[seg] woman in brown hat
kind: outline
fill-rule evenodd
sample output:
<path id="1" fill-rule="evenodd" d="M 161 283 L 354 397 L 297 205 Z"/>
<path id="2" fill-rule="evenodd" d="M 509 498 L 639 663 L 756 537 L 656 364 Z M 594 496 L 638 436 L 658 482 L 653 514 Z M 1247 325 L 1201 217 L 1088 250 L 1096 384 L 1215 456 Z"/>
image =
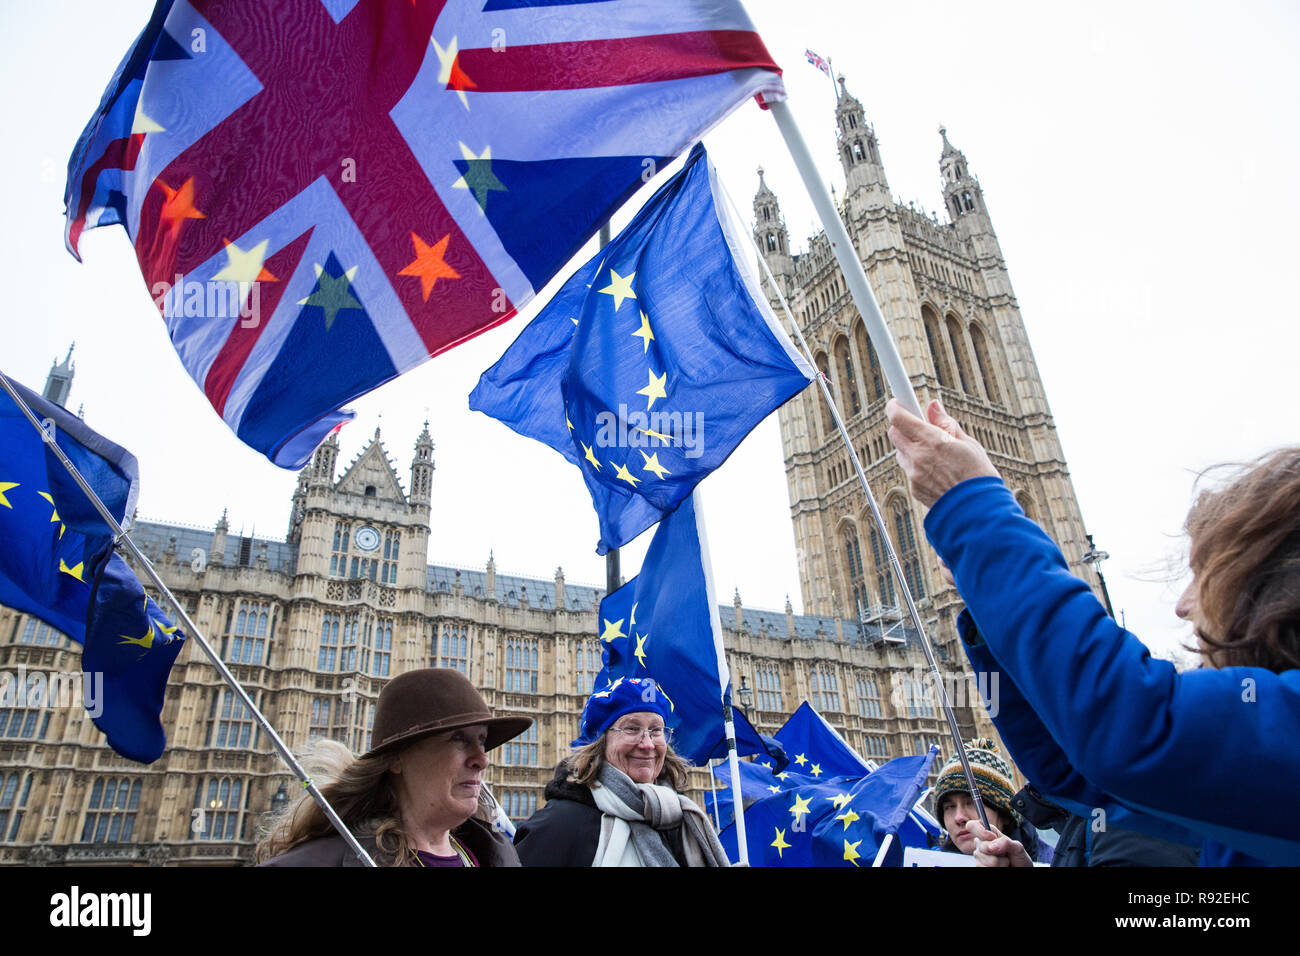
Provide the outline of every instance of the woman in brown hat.
<path id="1" fill-rule="evenodd" d="M 376 705 L 371 751 L 355 760 L 343 745 L 324 740 L 306 763 L 314 778 L 332 780 L 318 789 L 378 865 L 385 866 L 519 866 L 518 858 L 508 838 L 490 825 L 492 802 L 482 786 L 488 751 L 527 730 L 533 720 L 525 717 L 494 717 L 475 688 L 458 670 L 429 668 L 403 673 L 385 685 Z M 362 864 L 306 791 L 278 817 L 258 846 L 255 858 L 264 866 L 358 866 Z"/>

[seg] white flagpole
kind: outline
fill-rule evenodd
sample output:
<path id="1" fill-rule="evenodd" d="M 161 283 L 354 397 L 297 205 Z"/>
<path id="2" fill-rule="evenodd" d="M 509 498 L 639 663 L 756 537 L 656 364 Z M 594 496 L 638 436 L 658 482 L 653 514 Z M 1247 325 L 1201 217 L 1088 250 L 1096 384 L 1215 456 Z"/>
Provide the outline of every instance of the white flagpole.
<path id="1" fill-rule="evenodd" d="M 711 759 L 709 762 L 709 772 L 711 784 L 711 791 L 713 799 L 713 807 L 715 826 L 715 832 L 721 833 L 720 818 L 717 800 L 717 779 L 713 772 L 713 767 Z"/>
<path id="2" fill-rule="evenodd" d="M 37 430 L 113 532 L 113 547 L 123 544 L 139 563 L 182 622 L 187 639 L 193 639 L 206 654 L 215 668 L 247 708 L 301 783 L 321 808 L 327 818 L 365 865 L 372 867 L 377 865 L 340 819 L 275 730 L 232 674 L 145 557 L 57 443 L 45 429 L 5 375 L 0 372 L 0 384 Z"/>
<path id="3" fill-rule="evenodd" d="M 888 833 L 883 841 L 879 850 L 873 861 L 872 867 L 882 867 L 886 855 L 893 841 L 894 837 L 894 833 Z"/>
<path id="4" fill-rule="evenodd" d="M 832 199 L 818 172 L 786 101 L 768 103 L 769 109 L 779 128 L 825 230 L 826 234 L 857 308 L 863 319 L 870 339 L 874 345 L 891 392 L 904 406 L 919 417 L 923 417 L 917 400 L 895 344 L 844 225 L 835 209 Z"/>
<path id="5" fill-rule="evenodd" d="M 700 490 L 698 484 L 692 493 L 709 612 L 719 675 L 721 705 L 724 713 L 724 728 L 728 746 L 728 760 L 730 768 L 739 860 L 739 865 L 748 866 L 749 862 L 735 731 L 728 688 L 730 682 L 715 591 L 710 553 L 705 528 Z"/>
<path id="6" fill-rule="evenodd" d="M 824 198 L 830 216 L 822 215 L 830 237 L 832 221 L 840 238 L 831 241 L 850 288 L 854 290 L 856 277 L 872 314 L 859 303 L 859 309 L 896 398 L 920 417 L 921 412 L 893 340 L 886 326 L 846 232 L 816 171 L 785 103 L 771 105 L 784 134 L 788 123 L 791 131 L 786 138 L 798 166 L 800 150 L 809 167 L 801 170 L 815 204 L 821 211 L 818 195 Z M 887 559 L 917 633 L 943 711 L 981 823 L 987 828 L 988 820 L 933 649 L 884 521 L 842 417 L 823 375 L 817 370 L 816 378 L 864 493 L 885 550 Z M 750 239 L 760 265 L 779 301 L 806 360 L 812 364 L 811 351 L 779 285 L 751 234 Z M 735 216 L 735 205 L 724 185 L 722 193 Z M 775 113 L 777 105 L 783 108 L 779 115 Z"/>

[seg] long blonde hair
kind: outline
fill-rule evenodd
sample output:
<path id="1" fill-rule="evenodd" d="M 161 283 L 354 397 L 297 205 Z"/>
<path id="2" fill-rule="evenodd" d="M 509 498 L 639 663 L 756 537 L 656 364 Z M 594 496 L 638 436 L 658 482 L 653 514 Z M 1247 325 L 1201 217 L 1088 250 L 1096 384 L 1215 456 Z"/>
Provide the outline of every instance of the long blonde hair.
<path id="1" fill-rule="evenodd" d="M 356 758 L 346 746 L 333 740 L 316 740 L 299 757 L 305 770 L 344 824 L 356 835 L 373 837 L 379 854 L 374 861 L 381 866 L 403 866 L 414 852 L 402 827 L 400 807 L 391 769 L 401 755 L 401 750 Z M 334 834 L 336 830 L 306 789 L 299 787 L 295 800 L 269 821 L 255 851 L 255 862 L 261 863 L 309 841 Z M 476 816 L 491 821 L 495 806 L 485 787 L 481 791 Z"/>

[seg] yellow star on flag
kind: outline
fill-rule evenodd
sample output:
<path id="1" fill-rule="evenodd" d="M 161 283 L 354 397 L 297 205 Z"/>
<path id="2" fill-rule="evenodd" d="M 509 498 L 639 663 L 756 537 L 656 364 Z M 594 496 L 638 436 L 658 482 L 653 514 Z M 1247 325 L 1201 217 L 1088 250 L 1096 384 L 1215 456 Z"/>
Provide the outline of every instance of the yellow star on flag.
<path id="1" fill-rule="evenodd" d="M 783 849 L 791 847 L 791 844 L 787 843 L 784 838 L 785 831 L 779 828 L 775 828 L 776 839 L 770 845 L 778 850 L 778 859 L 783 858 Z"/>
<path id="2" fill-rule="evenodd" d="M 145 134 L 165 131 L 164 127 L 145 114 L 142 101 L 138 101 L 133 119 L 131 134 Z"/>
<path id="3" fill-rule="evenodd" d="M 152 618 L 148 617 L 147 612 L 147 606 L 148 598 L 145 596 L 144 604 L 148 626 L 146 633 L 140 637 L 134 638 L 127 635 L 118 635 L 121 639 L 118 644 L 133 644 L 141 647 L 147 650 L 151 648 L 155 634 Z"/>
<path id="4" fill-rule="evenodd" d="M 59 571 L 69 575 L 84 583 L 83 572 L 84 574 L 84 562 L 79 562 L 76 566 L 69 567 L 61 557 L 59 563 Z"/>
<path id="5" fill-rule="evenodd" d="M 612 623 L 608 620 L 604 621 L 604 629 L 599 639 L 606 642 L 611 642 L 616 639 L 627 636 L 622 631 L 622 626 L 625 619 L 621 619 Z"/>
<path id="6" fill-rule="evenodd" d="M 645 642 L 649 635 L 636 635 L 636 646 L 632 656 L 637 658 L 642 668 L 646 668 L 645 659 L 645 652 L 644 648 Z"/>
<path id="7" fill-rule="evenodd" d="M 815 777 L 819 777 L 823 772 L 823 771 L 819 764 L 813 763 L 809 773 Z"/>
<path id="8" fill-rule="evenodd" d="M 0 482 L 0 505 L 12 509 L 12 504 L 5 498 L 5 493 L 12 489 L 20 486 L 20 483 L 10 482 Z"/>
<path id="9" fill-rule="evenodd" d="M 846 809 L 845 813 L 837 815 L 833 819 L 842 820 L 845 831 L 851 823 L 856 821 L 861 818 L 851 809 Z"/>
<path id="10" fill-rule="evenodd" d="M 671 442 L 671 436 L 651 429 L 636 428 L 636 430 L 646 435 L 660 440 L 666 443 Z"/>
<path id="11" fill-rule="evenodd" d="M 773 766 L 771 762 L 764 762 L 760 765 L 769 770 L 772 770 Z"/>
<path id="12" fill-rule="evenodd" d="M 633 477 L 624 465 L 618 465 L 615 461 L 610 461 L 610 464 L 615 466 L 617 470 L 615 478 L 628 482 L 634 488 L 642 480 Z"/>
<path id="13" fill-rule="evenodd" d="M 398 272 L 398 275 L 419 277 L 421 281 L 423 299 L 427 301 L 438 279 L 458 279 L 461 275 L 445 262 L 445 257 L 450 237 L 449 233 L 432 245 L 427 244 L 413 231 L 411 236 L 416 256 L 412 262 Z"/>
<path id="14" fill-rule="evenodd" d="M 569 418 L 566 410 L 565 419 L 567 429 L 571 432 L 573 431 L 574 427 Z"/>
<path id="15" fill-rule="evenodd" d="M 780 787 L 775 785 L 767 787 L 769 791 L 775 794 L 781 792 Z"/>
<path id="16" fill-rule="evenodd" d="M 804 754 L 800 753 L 793 758 L 796 765 L 802 767 L 808 762 L 806 757 Z"/>
<path id="17" fill-rule="evenodd" d="M 861 844 L 862 840 L 851 843 L 845 839 L 844 842 L 844 852 L 843 859 L 852 863 L 856 868 L 858 865 L 856 861 L 861 857 L 856 848 Z"/>
<path id="18" fill-rule="evenodd" d="M 649 381 L 646 387 L 637 391 L 637 394 L 644 395 L 648 398 L 647 410 L 651 409 L 656 399 L 667 397 L 664 388 L 666 381 L 666 373 L 657 377 L 652 370 L 648 370 Z"/>
<path id="19" fill-rule="evenodd" d="M 644 311 L 640 311 L 641 325 L 637 331 L 631 333 L 633 337 L 640 337 L 643 341 L 643 355 L 648 351 L 649 341 L 653 340 L 654 336 L 650 327 L 648 317 Z"/>
<path id="20" fill-rule="evenodd" d="M 838 809 L 846 805 L 850 802 L 850 798 L 848 794 L 837 794 L 837 795 L 827 798 L 832 802 L 834 807 Z"/>
<path id="21" fill-rule="evenodd" d="M 213 280 L 222 280 L 238 282 L 271 281 L 278 281 L 276 277 L 263 267 L 269 246 L 269 240 L 264 240 L 247 250 L 242 250 L 233 242 L 226 240 L 225 251 L 227 258 L 227 264 L 213 276 Z"/>
<path id="22" fill-rule="evenodd" d="M 640 452 L 645 460 L 644 471 L 649 471 L 655 474 L 661 481 L 665 476 L 672 473 L 660 464 L 657 457 L 657 452 L 653 455 L 646 455 L 643 451 Z"/>
<path id="23" fill-rule="evenodd" d="M 611 285 L 597 291 L 600 293 L 613 295 L 615 302 L 615 312 L 619 309 L 626 298 L 636 299 L 636 295 L 631 287 L 631 283 L 637 273 L 632 273 L 626 277 L 622 277 L 612 267 L 610 271 Z"/>
<path id="24" fill-rule="evenodd" d="M 776 774 L 776 778 L 783 781 L 787 779 L 789 775 L 788 772 L 783 772 Z"/>
<path id="25" fill-rule="evenodd" d="M 38 492 L 38 495 L 49 502 L 53 510 L 51 519 L 51 523 L 60 523 L 59 534 L 59 539 L 63 537 L 66 527 L 61 521 L 51 495 L 46 492 Z"/>
<path id="26" fill-rule="evenodd" d="M 431 35 L 430 42 L 434 46 L 440 67 L 437 82 L 445 88 L 453 88 L 467 111 L 469 107 L 464 88 L 477 88 L 475 84 L 465 75 L 457 63 L 458 49 L 458 37 L 454 36 L 445 48 L 439 45 Z M 454 77 L 456 82 L 452 83 Z"/>
<path id="27" fill-rule="evenodd" d="M 810 808 L 811 798 L 806 798 L 796 795 L 795 802 L 789 809 L 797 821 L 810 812 Z"/>
<path id="28" fill-rule="evenodd" d="M 585 452 L 585 459 L 593 465 L 598 472 L 601 468 L 601 464 L 595 456 L 592 447 L 580 442 Z"/>

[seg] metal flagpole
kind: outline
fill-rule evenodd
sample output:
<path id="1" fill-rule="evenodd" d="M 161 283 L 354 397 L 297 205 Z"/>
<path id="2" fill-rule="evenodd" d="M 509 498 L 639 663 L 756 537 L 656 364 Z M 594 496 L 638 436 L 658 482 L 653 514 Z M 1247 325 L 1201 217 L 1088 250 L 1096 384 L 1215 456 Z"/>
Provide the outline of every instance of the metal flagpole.
<path id="1" fill-rule="evenodd" d="M 920 640 L 941 705 L 981 823 L 988 829 L 988 820 L 973 774 L 950 701 L 931 645 L 882 516 L 842 417 L 824 377 L 818 368 L 817 380 L 838 430 L 844 441 L 854 470 L 865 493 L 874 522 L 880 533 L 892 572 L 897 582 Z M 852 255 L 852 246 L 841 222 L 832 210 L 832 218 L 845 238 L 836 246 L 837 258 L 842 250 L 847 250 L 875 313 L 880 331 L 878 336 L 868 321 L 868 332 L 888 377 L 891 368 L 884 356 L 889 355 L 913 408 L 920 414 L 916 397 L 905 374 L 894 342 L 879 312 L 860 264 Z M 797 337 L 806 360 L 813 365 L 811 351 L 777 281 L 750 233 L 760 266 L 778 297 L 787 320 Z M 891 388 L 901 403 L 908 403 L 891 378 Z M 724 195 L 735 216 L 735 205 L 724 186 Z M 859 307 L 865 320 L 867 312 Z"/>
<path id="2" fill-rule="evenodd" d="M 714 587 L 711 558 L 705 528 L 700 490 L 698 484 L 692 493 L 703 570 L 706 586 L 706 593 L 720 682 L 725 737 L 727 742 L 738 850 L 740 865 L 745 866 L 749 864 L 736 737 L 729 690 L 729 672 L 722 637 L 722 631 Z"/>
<path id="3" fill-rule="evenodd" d="M 708 763 L 713 801 L 713 806 L 715 826 L 715 832 L 721 833 L 720 820 L 717 799 L 717 779 L 713 772 L 713 765 L 711 759 Z"/>
<path id="4" fill-rule="evenodd" d="M 769 109 L 780 130 L 825 230 L 829 242 L 841 269 L 856 306 L 864 321 L 871 341 L 874 345 L 891 392 L 908 410 L 923 418 L 918 402 L 897 350 L 845 227 L 840 219 L 830 195 L 821 179 L 786 101 L 769 103 Z"/>
<path id="5" fill-rule="evenodd" d="M 321 808 L 325 815 L 365 865 L 375 867 L 375 863 L 336 814 L 272 726 L 231 673 L 145 557 L 49 433 L 42 427 L 40 422 L 4 374 L 0 371 L 0 384 L 38 431 L 114 533 L 113 546 L 123 544 L 139 563 L 181 620 L 187 636 L 197 642 L 222 677 L 249 710 L 304 787 Z"/>

